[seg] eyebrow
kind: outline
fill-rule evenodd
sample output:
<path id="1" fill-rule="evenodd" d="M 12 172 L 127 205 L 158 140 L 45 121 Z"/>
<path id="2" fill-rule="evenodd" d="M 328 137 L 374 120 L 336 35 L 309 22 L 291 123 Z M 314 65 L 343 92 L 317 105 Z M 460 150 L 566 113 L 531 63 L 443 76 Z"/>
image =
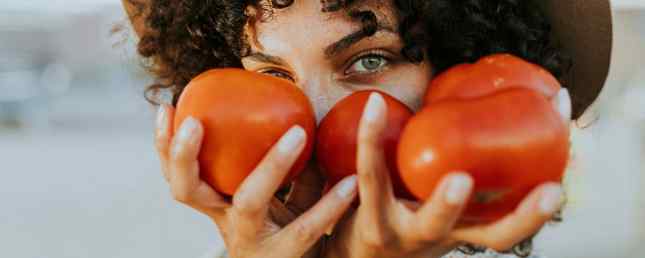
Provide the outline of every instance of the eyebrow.
<path id="1" fill-rule="evenodd" d="M 355 32 L 348 35 L 336 42 L 332 44 L 325 48 L 325 54 L 327 58 L 333 57 L 346 50 L 355 44 L 366 38 L 372 37 L 374 35 L 378 32 L 383 31 L 394 33 L 395 31 L 393 28 L 379 24 L 376 30 L 369 32 L 364 29 Z"/>
<path id="2" fill-rule="evenodd" d="M 395 33 L 395 30 L 391 27 L 383 24 L 377 21 L 375 30 L 367 30 L 363 28 L 344 37 L 336 42 L 331 44 L 325 48 L 325 56 L 328 58 L 335 56 L 349 48 L 362 40 L 373 36 L 377 33 L 383 31 Z M 244 58 L 248 58 L 257 62 L 267 63 L 280 66 L 286 66 L 287 62 L 283 59 L 279 57 L 260 52 L 253 52 Z"/>
<path id="3" fill-rule="evenodd" d="M 274 56 L 259 52 L 254 52 L 245 57 L 249 58 L 257 62 L 268 63 L 280 66 L 286 66 L 287 62 L 283 59 L 277 56 Z"/>

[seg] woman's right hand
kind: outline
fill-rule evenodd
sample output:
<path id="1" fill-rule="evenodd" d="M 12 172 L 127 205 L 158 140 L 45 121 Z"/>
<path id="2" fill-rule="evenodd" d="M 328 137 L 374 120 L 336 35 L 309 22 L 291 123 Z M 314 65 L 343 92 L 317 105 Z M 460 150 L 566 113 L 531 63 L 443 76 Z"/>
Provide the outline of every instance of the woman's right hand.
<path id="1" fill-rule="evenodd" d="M 356 177 L 352 176 L 345 179 L 311 208 L 298 217 L 285 210 L 275 212 L 272 207 L 276 206 L 275 193 L 304 148 L 307 135 L 301 127 L 295 126 L 289 130 L 267 154 L 255 169 L 240 186 L 230 203 L 206 183 L 200 179 L 198 158 L 204 131 L 202 125 L 196 119 L 189 117 L 182 124 L 176 135 L 172 134 L 174 110 L 171 106 L 161 106 L 157 121 L 156 137 L 155 141 L 161 162 L 163 174 L 170 186 L 173 195 L 176 200 L 195 209 L 211 218 L 218 226 L 225 242 L 230 256 L 234 258 L 269 258 L 302 257 L 309 253 L 324 233 L 335 225 L 349 207 L 357 194 Z"/>
<path id="2" fill-rule="evenodd" d="M 491 224 L 479 225 L 458 225 L 458 220 L 473 190 L 474 182 L 469 173 L 458 172 L 447 175 L 439 185 L 434 194 L 425 202 L 413 202 L 396 198 L 387 167 L 382 135 L 387 125 L 387 106 L 381 94 L 374 93 L 369 98 L 358 129 L 357 154 L 357 169 L 360 192 L 360 206 L 337 226 L 330 240 L 327 244 L 327 258 L 358 258 L 441 257 L 464 243 L 487 247 L 499 251 L 509 250 L 515 245 L 537 233 L 553 216 L 561 208 L 562 190 L 559 184 L 547 183 L 536 188 L 521 202 L 514 212 Z M 553 104 L 567 121 L 570 116 L 570 100 L 566 90 L 560 93 Z"/>

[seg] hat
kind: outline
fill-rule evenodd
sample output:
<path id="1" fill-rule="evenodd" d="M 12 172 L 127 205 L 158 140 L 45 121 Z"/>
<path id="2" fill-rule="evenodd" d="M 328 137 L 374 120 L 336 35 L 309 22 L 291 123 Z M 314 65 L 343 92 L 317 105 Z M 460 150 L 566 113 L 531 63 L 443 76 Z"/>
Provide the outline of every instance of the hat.
<path id="1" fill-rule="evenodd" d="M 547 16 L 552 25 L 554 35 L 563 51 L 573 59 L 572 68 L 569 73 L 564 75 L 564 81 L 571 94 L 573 109 L 573 118 L 578 119 L 584 112 L 596 99 L 604 86 L 609 70 L 613 36 L 612 27 L 612 14 L 609 0 L 534 0 Z M 138 34 L 142 34 L 143 22 L 135 13 L 141 13 L 141 4 L 149 0 L 122 0 Z"/>
<path id="2" fill-rule="evenodd" d="M 604 85 L 609 71 L 613 38 L 611 6 L 609 0 L 535 0 L 548 17 L 552 25 L 554 35 L 563 51 L 572 58 L 572 64 L 571 71 L 564 78 L 565 83 L 571 94 L 573 109 L 573 118 L 578 119 L 590 105 L 596 100 Z"/>

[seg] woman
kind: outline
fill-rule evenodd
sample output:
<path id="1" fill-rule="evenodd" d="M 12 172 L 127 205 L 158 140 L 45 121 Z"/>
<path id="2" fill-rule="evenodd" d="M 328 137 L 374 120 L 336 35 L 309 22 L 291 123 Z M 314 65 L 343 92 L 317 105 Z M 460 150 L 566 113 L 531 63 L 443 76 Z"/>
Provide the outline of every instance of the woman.
<path id="1" fill-rule="evenodd" d="M 572 103 L 574 119 L 578 117 L 597 96 L 606 76 L 611 42 L 610 14 L 607 1 L 574 1 L 465 0 L 396 0 L 392 1 L 310 0 L 211 1 L 123 0 L 140 38 L 139 53 L 150 61 L 148 66 L 157 79 L 147 92 L 148 99 L 156 102 L 159 91 L 172 92 L 174 104 L 185 85 L 196 75 L 211 68 L 238 67 L 291 80 L 310 98 L 319 120 L 340 99 L 358 90 L 378 89 L 395 97 L 417 111 L 427 85 L 434 75 L 455 64 L 473 61 L 490 53 L 509 52 L 545 67 L 562 81 L 572 95 L 563 90 L 554 104 L 566 119 L 570 119 Z M 176 199 L 211 218 L 219 227 L 231 257 L 440 257 L 463 244 L 488 247 L 500 251 L 515 249 L 519 255 L 524 255 L 530 240 L 561 208 L 562 190 L 559 184 L 547 184 L 536 188 L 511 215 L 491 225 L 455 228 L 455 223 L 472 189 L 473 182 L 467 173 L 456 171 L 444 179 L 437 191 L 426 203 L 414 203 L 397 199 L 393 196 L 379 138 L 384 126 L 385 105 L 381 96 L 374 94 L 370 98 L 361 121 L 358 148 L 358 175 L 344 180 L 320 199 L 322 179 L 315 163 L 310 164 L 285 197 L 276 193 L 283 178 L 302 149 L 306 136 L 298 126 L 289 130 L 245 181 L 229 203 L 200 179 L 197 158 L 203 133 L 200 122 L 191 118 L 185 120 L 177 133 L 172 135 L 173 111 L 172 105 L 161 105 L 157 123 L 156 142 L 164 174 Z M 348 207 L 358 194 L 362 204 L 355 210 Z M 320 240 L 326 232 L 332 234 Z"/>

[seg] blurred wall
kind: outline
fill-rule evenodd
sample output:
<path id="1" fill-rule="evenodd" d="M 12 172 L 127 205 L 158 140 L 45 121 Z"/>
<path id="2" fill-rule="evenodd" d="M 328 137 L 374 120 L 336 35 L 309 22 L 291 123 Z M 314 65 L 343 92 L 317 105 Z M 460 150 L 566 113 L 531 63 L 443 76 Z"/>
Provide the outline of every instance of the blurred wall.
<path id="1" fill-rule="evenodd" d="M 614 17 L 614 35 L 615 39 L 610 76 L 601 97 L 581 124 L 585 129 L 574 129 L 573 138 L 574 160 L 566 182 L 568 192 L 569 202 L 565 211 L 563 223 L 547 227 L 539 237 L 538 248 L 549 257 L 583 258 L 594 257 L 643 257 L 641 245 L 645 238 L 645 10 L 618 10 Z"/>

